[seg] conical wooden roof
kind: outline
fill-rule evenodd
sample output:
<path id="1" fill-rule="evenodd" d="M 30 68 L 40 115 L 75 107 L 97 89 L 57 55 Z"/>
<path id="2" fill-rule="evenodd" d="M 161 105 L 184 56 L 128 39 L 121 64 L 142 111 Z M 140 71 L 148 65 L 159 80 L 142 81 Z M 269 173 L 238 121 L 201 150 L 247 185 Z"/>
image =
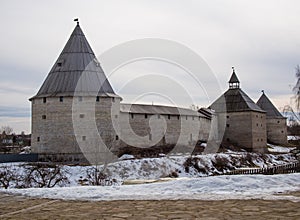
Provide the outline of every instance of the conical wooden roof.
<path id="1" fill-rule="evenodd" d="M 209 107 L 217 112 L 237 112 L 248 111 L 252 111 L 265 112 L 257 105 L 256 105 L 254 101 L 244 92 L 239 88 L 235 88 L 237 89 L 229 89 Z"/>
<path id="2" fill-rule="evenodd" d="M 266 112 L 267 118 L 285 118 L 282 115 L 273 104 L 270 100 L 265 94 L 264 91 L 263 93 L 257 102 L 257 105 Z"/>
<path id="3" fill-rule="evenodd" d="M 78 22 L 65 46 L 40 89 L 34 98 L 40 97 L 63 96 L 74 96 L 76 91 L 76 95 L 87 96 L 93 96 L 97 95 L 106 96 L 117 96 L 113 90 L 103 71 L 82 30 Z"/>

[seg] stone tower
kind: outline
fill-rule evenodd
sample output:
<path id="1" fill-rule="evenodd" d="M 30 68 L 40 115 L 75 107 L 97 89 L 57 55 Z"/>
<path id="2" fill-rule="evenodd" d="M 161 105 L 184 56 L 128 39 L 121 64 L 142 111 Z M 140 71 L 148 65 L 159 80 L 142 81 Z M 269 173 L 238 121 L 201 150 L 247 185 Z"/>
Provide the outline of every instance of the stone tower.
<path id="1" fill-rule="evenodd" d="M 282 115 L 272 103 L 269 98 L 265 95 L 264 91 L 262 91 L 262 95 L 261 96 L 257 102 L 257 105 L 266 112 L 266 120 L 267 126 L 266 124 L 267 130 L 267 139 L 269 143 L 278 144 L 287 144 L 287 131 L 286 118 L 282 116 Z"/>
<path id="2" fill-rule="evenodd" d="M 241 90 L 240 86 L 240 82 L 233 67 L 233 72 L 229 81 L 229 89 L 209 107 L 215 111 L 218 118 L 219 126 L 218 124 L 219 129 L 224 127 L 224 133 L 222 141 L 222 145 L 228 145 L 232 144 L 248 150 L 249 151 L 258 152 L 262 153 L 266 151 L 266 145 L 267 141 L 266 134 L 266 113 L 250 99 L 246 93 Z"/>
<path id="3" fill-rule="evenodd" d="M 101 150 L 92 148 L 92 150 L 87 148 L 91 146 L 98 146 L 100 138 L 108 149 L 113 147 L 117 138 L 113 123 L 118 124 L 118 118 L 121 98 L 115 94 L 85 36 L 81 29 L 78 20 L 76 26 L 62 51 L 37 94 L 30 99 L 32 106 L 32 148 L 33 152 L 39 153 L 40 160 L 77 162 L 85 160 L 86 158 L 90 161 L 90 157 Z"/>

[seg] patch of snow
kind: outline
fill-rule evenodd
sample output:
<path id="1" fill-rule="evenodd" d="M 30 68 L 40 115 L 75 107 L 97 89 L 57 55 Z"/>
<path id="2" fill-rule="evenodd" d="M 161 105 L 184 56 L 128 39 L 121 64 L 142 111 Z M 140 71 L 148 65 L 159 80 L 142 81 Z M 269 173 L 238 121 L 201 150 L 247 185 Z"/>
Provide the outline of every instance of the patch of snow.
<path id="1" fill-rule="evenodd" d="M 29 196 L 43 198 L 71 200 L 90 200 L 94 201 L 109 200 L 160 200 L 167 199 L 171 200 L 184 199 L 211 200 L 240 199 L 285 199 L 300 202 L 300 197 L 274 195 L 289 191 L 300 191 L 300 173 L 293 174 L 271 175 L 246 175 L 216 176 L 200 178 L 186 178 L 167 182 L 143 184 L 132 185 L 112 186 L 101 187 L 91 186 L 72 187 L 52 188 L 38 188 L 1 190 L 2 192 L 20 194 L 25 196 Z"/>
<path id="2" fill-rule="evenodd" d="M 270 144 L 266 144 L 268 145 L 268 151 L 274 153 L 288 153 L 292 150 L 296 148 L 294 147 L 286 147 L 278 146 Z"/>
<path id="3" fill-rule="evenodd" d="M 128 154 L 124 154 L 120 157 L 119 158 L 118 160 L 127 160 L 134 159 L 136 158 L 132 155 Z"/>
<path id="4" fill-rule="evenodd" d="M 290 140 L 300 140 L 300 136 L 287 136 L 287 139 Z"/>

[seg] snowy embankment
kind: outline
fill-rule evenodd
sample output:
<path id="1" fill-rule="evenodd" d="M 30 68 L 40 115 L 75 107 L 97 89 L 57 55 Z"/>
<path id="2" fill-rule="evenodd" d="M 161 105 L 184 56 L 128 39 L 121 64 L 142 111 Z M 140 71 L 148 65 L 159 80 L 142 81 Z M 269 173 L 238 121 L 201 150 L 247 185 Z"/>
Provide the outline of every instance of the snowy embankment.
<path id="1" fill-rule="evenodd" d="M 103 166 L 99 166 L 100 170 L 104 171 L 109 177 L 118 180 L 113 186 L 83 186 L 79 185 L 88 183 L 83 181 L 86 177 L 87 171 L 92 166 L 64 166 L 62 169 L 68 173 L 68 177 L 69 183 L 65 187 L 14 189 L 12 184 L 7 190 L 1 189 L 2 192 L 45 198 L 57 199 L 96 200 L 113 200 L 184 199 L 218 200 L 227 199 L 287 199 L 300 202 L 300 198 L 289 196 L 279 196 L 274 194 L 290 191 L 300 191 L 300 174 L 270 175 L 266 175 L 212 176 L 214 174 L 223 174 L 234 169 L 250 167 L 266 167 L 285 164 L 295 162 L 295 156 L 289 153 L 279 154 L 258 154 L 242 152 L 230 152 L 226 153 L 212 154 L 195 156 L 191 157 L 187 156 L 178 156 L 155 158 L 133 159 L 121 161 L 109 164 L 105 170 L 103 170 Z M 169 178 L 167 182 L 159 182 L 148 184 L 125 185 L 121 183 L 127 183 L 134 180 L 138 180 L 144 182 L 155 180 L 167 180 L 160 178 L 177 177 L 179 178 Z M 12 164 L 0 164 L 0 166 L 9 166 L 21 175 L 24 169 L 24 163 L 14 163 Z M 273 147 L 274 150 L 282 151 L 282 149 Z"/>
<path id="2" fill-rule="evenodd" d="M 4 192 L 44 198 L 74 200 L 90 200 L 94 201 L 111 200 L 158 200 L 169 199 L 173 200 L 178 199 L 218 200 L 233 199 L 283 199 L 300 202 L 300 198 L 291 196 L 280 195 L 280 193 L 288 191 L 300 191 L 300 173 L 296 174 L 274 175 L 270 176 L 260 175 L 217 176 L 198 178 L 184 178 L 168 182 L 147 184 L 97 187 L 97 186 L 68 187 L 56 188 L 40 188 L 18 189 L 9 189 Z"/>

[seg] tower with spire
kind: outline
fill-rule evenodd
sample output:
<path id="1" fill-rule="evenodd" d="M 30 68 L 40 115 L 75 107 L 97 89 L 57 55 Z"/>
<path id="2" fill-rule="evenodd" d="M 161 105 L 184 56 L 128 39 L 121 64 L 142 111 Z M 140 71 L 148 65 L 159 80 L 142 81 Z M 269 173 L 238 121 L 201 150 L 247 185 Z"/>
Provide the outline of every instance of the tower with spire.
<path id="1" fill-rule="evenodd" d="M 286 118 L 282 116 L 282 115 L 266 95 L 264 91 L 265 90 L 262 90 L 262 94 L 258 101 L 257 100 L 257 105 L 266 112 L 266 119 L 267 135 L 267 139 L 269 143 L 278 144 L 287 144 L 287 129 Z"/>
<path id="2" fill-rule="evenodd" d="M 218 118 L 218 127 L 219 131 L 223 134 L 223 136 L 221 141 L 223 146 L 227 147 L 233 145 L 249 150 L 247 151 L 259 152 L 261 153 L 266 152 L 266 146 L 267 141 L 266 130 L 266 113 L 257 105 L 254 102 L 240 87 L 240 82 L 235 71 L 234 67 L 232 67 L 232 74 L 229 81 L 229 89 L 220 97 L 216 101 L 211 104 L 210 108 L 214 110 Z M 222 135 L 218 135 L 221 137 Z"/>
<path id="3" fill-rule="evenodd" d="M 33 152 L 39 153 L 41 160 L 46 159 L 54 161 L 83 161 L 82 147 L 77 144 L 88 145 L 96 141 L 90 131 L 84 127 L 86 122 L 94 122 L 101 135 L 102 139 L 109 148 L 113 146 L 116 134 L 113 127 L 112 121 L 118 120 L 121 98 L 114 91 L 107 78 L 100 64 L 90 46 L 79 24 L 78 19 L 75 19 L 76 25 L 70 37 L 37 94 L 30 99 L 32 106 L 32 146 Z M 94 106 L 94 110 L 84 109 L 83 106 Z M 43 155 L 47 155 L 43 159 Z M 59 155 L 63 155 L 60 159 Z"/>

